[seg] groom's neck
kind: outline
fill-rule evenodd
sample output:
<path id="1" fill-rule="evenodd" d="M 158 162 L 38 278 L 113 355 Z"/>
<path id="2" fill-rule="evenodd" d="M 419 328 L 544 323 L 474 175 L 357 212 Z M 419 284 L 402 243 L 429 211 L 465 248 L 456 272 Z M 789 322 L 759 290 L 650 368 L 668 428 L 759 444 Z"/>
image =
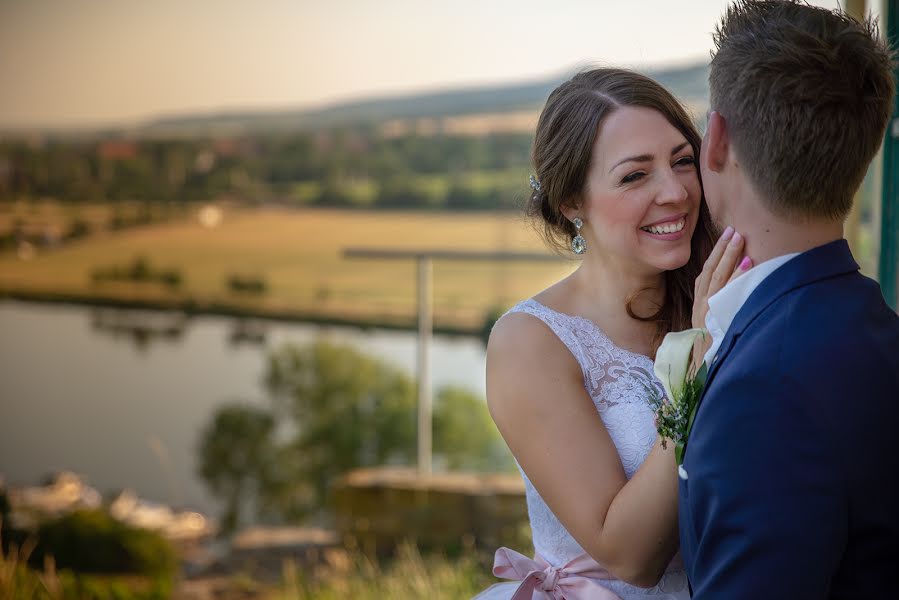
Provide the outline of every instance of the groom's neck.
<path id="1" fill-rule="evenodd" d="M 741 207 L 734 216 L 734 228 L 743 235 L 746 241 L 745 252 L 757 265 L 776 257 L 793 253 L 800 253 L 843 238 L 843 220 L 806 219 L 802 218 L 785 218 L 774 214 L 757 198 L 752 198 L 748 201 L 740 203 Z"/>

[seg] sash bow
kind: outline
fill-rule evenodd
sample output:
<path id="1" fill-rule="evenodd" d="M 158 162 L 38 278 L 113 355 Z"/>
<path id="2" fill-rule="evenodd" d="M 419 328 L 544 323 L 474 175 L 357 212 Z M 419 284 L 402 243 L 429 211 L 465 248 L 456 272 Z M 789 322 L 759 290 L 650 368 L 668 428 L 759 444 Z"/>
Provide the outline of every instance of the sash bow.
<path id="1" fill-rule="evenodd" d="M 550 600 L 622 600 L 619 596 L 598 582 L 616 579 L 588 555 L 582 554 L 561 567 L 556 567 L 550 564 L 538 554 L 531 559 L 513 550 L 503 547 L 496 550 L 493 571 L 495 576 L 509 580 L 522 581 L 510 600 L 531 600 L 535 598 Z"/>

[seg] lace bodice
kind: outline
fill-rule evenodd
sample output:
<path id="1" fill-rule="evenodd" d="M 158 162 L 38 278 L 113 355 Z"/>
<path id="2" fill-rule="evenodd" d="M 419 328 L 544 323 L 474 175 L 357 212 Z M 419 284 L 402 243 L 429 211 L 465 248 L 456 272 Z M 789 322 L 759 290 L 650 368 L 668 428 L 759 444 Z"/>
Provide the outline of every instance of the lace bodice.
<path id="1" fill-rule="evenodd" d="M 656 439 L 653 413 L 648 403 L 647 385 L 662 392 L 661 383 L 653 376 L 653 362 L 649 357 L 619 348 L 590 320 L 557 312 L 531 299 L 514 306 L 509 312 L 527 313 L 543 321 L 565 345 L 580 365 L 584 378 L 584 385 L 619 454 L 625 474 L 630 479 L 651 451 Z M 522 472 L 535 551 L 553 565 L 560 566 L 585 552 L 557 519 L 523 471 Z M 637 592 L 650 593 L 679 591 L 671 587 L 687 586 L 682 570 L 672 569 L 658 586 L 663 589 L 642 590 L 621 582 L 612 582 L 613 591 L 631 594 Z"/>

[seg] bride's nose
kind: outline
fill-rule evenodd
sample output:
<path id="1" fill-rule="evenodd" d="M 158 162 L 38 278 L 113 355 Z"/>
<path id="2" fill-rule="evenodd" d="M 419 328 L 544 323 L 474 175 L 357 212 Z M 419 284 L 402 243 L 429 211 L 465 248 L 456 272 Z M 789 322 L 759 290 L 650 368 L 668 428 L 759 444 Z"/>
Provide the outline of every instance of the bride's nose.
<path id="1" fill-rule="evenodd" d="M 660 188 L 656 197 L 656 202 L 660 204 L 680 203 L 686 200 L 688 196 L 687 189 L 677 176 L 672 170 L 668 170 L 665 174 L 661 183 Z"/>

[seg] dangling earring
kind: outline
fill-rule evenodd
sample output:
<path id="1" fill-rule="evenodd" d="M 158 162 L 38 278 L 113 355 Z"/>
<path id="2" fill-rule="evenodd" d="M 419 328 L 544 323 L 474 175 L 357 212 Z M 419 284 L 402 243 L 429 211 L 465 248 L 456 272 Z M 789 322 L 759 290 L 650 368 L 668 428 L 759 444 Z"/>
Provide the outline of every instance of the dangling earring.
<path id="1" fill-rule="evenodd" d="M 572 249 L 575 254 L 580 255 L 585 254 L 587 246 L 585 238 L 580 233 L 583 223 L 580 217 L 576 217 L 572 220 L 577 232 L 573 238 L 571 244 Z"/>

